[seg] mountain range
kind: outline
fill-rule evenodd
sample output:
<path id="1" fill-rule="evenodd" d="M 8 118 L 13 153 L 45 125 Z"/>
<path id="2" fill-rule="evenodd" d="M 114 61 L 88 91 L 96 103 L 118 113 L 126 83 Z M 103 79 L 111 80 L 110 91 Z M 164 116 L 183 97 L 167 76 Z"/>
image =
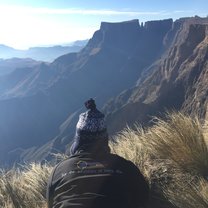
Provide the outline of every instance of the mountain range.
<path id="1" fill-rule="evenodd" d="M 53 153 L 66 151 L 73 138 L 79 113 L 84 111 L 83 102 L 90 97 L 95 98 L 99 109 L 105 113 L 110 135 L 114 135 L 128 125 L 133 127 L 136 121 L 142 125 L 151 125 L 154 116 L 162 116 L 166 110 L 180 110 L 193 116 L 197 115 L 203 121 L 208 118 L 208 47 L 208 18 L 196 17 L 182 18 L 175 21 L 171 19 L 152 21 L 140 24 L 138 20 L 115 23 L 102 22 L 99 30 L 95 32 L 93 36 L 82 50 L 76 53 L 69 53 L 59 57 L 50 63 L 40 63 L 32 67 L 27 66 L 17 69 L 6 75 L 1 77 L 0 86 L 0 160 L 2 165 L 18 162 L 51 159 Z"/>
<path id="2" fill-rule="evenodd" d="M 44 47 L 33 47 L 26 50 L 15 49 L 11 47 L 1 44 L 0 45 L 0 58 L 2 59 L 21 58 L 28 58 L 33 59 L 39 61 L 51 62 L 55 59 L 62 55 L 73 52 L 78 52 L 87 44 L 88 40 L 79 40 L 81 41 L 76 41 L 72 43 L 65 46 L 59 45 Z"/>

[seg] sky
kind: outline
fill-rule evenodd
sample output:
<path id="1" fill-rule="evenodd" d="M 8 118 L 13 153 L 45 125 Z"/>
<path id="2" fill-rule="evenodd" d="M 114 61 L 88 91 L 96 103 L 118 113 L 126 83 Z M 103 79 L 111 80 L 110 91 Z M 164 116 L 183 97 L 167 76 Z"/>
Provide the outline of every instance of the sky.
<path id="1" fill-rule="evenodd" d="M 175 20 L 182 17 L 189 17 L 197 15 L 205 18 L 208 14 L 208 0 L 0 0 L 0 43 L 18 49 L 26 49 L 30 47 L 39 46 L 60 45 L 68 44 L 73 41 L 87 39 L 91 38 L 94 32 L 99 29 L 102 21 L 109 22 L 120 22 L 135 19 L 139 19 L 139 22 L 144 22 L 152 20 L 158 20 L 172 18 Z"/>

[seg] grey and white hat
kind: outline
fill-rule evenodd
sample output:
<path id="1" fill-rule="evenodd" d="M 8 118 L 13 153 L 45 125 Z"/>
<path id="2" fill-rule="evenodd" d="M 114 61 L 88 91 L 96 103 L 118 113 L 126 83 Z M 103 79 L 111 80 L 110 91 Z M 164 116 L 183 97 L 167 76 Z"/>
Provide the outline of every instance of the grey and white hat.
<path id="1" fill-rule="evenodd" d="M 94 110 L 88 110 L 87 112 L 80 114 L 78 122 L 76 126 L 76 129 L 79 131 L 85 131 L 92 134 L 98 132 L 105 130 L 106 130 L 106 125 L 105 121 L 104 114 L 99 111 L 96 109 Z"/>
<path id="2" fill-rule="evenodd" d="M 108 136 L 104 114 L 99 111 L 96 107 L 95 102 L 93 99 L 91 99 L 87 101 L 86 100 L 85 105 L 88 110 L 89 111 L 83 112 L 85 113 L 80 114 L 78 122 L 76 126 L 76 132 L 73 145 L 71 149 L 72 155 L 76 150 L 81 149 L 86 149 L 86 147 L 101 146 L 99 147 L 103 146 L 103 148 L 108 147 Z"/>

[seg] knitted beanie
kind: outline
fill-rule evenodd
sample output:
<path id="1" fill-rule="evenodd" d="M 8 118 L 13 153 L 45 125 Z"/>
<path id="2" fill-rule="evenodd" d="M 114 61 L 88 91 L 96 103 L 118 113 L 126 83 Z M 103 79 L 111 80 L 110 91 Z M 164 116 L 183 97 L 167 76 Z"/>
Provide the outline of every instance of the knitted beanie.
<path id="1" fill-rule="evenodd" d="M 83 112 L 85 113 L 80 114 L 78 122 L 76 126 L 76 132 L 73 145 L 72 144 L 71 150 L 71 154 L 73 154 L 78 150 L 88 150 L 94 148 L 94 149 L 100 147 L 104 149 L 107 147 L 108 149 L 108 137 L 104 114 L 99 111 L 96 107 L 95 102 L 93 99 L 91 99 L 87 101 L 86 100 L 85 105 L 88 110 L 89 111 Z"/>

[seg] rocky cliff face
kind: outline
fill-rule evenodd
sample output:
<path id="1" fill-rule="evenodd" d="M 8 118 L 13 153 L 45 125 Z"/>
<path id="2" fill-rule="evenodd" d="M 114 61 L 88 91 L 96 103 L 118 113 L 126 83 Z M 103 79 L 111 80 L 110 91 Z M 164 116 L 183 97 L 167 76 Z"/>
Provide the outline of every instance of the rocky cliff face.
<path id="1" fill-rule="evenodd" d="M 207 114 L 207 86 L 207 45 L 207 28 L 208 19 L 197 18 L 182 19 L 174 22 L 172 29 L 169 31 L 164 39 L 166 50 L 162 56 L 151 66 L 147 69 L 139 79 L 137 83 L 137 86 L 117 97 L 114 101 L 112 100 L 105 108 L 106 112 L 110 112 L 108 109 L 110 104 L 111 111 L 113 107 L 114 113 L 109 114 L 108 121 L 111 132 L 115 132 L 121 130 L 127 124 L 131 125 L 136 121 L 145 123 L 151 120 L 151 116 L 158 115 L 165 110 L 180 110 L 192 115 L 196 115 L 200 117 L 203 122 Z M 129 116 L 128 106 L 139 106 L 142 104 L 148 106 L 148 110 L 140 109 L 142 107 L 134 107 L 134 111 L 138 114 Z M 126 115 L 129 121 L 119 118 L 117 111 Z M 118 105 L 118 100 L 122 100 L 124 96 L 126 100 Z M 118 122 L 120 127 L 115 126 Z"/>
<path id="2" fill-rule="evenodd" d="M 72 53 L 59 57 L 52 63 L 48 65 L 43 64 L 30 69 L 18 70 L 4 78 L 6 89 L 1 88 L 0 97 L 0 158 L 8 163 L 8 156 L 12 162 L 16 159 L 29 160 L 50 158 L 50 152 L 59 151 L 64 151 L 73 137 L 79 113 L 83 111 L 83 102 L 90 97 L 95 97 L 99 108 L 104 106 L 103 110 L 106 114 L 110 133 L 114 133 L 124 128 L 127 124 L 132 125 L 136 122 L 147 124 L 151 120 L 151 116 L 168 109 L 181 109 L 192 114 L 197 112 L 203 119 L 206 115 L 207 97 L 207 84 L 206 80 L 207 70 L 207 18 L 185 18 L 174 22 L 170 19 L 166 20 L 148 22 L 141 26 L 137 20 L 119 23 L 101 23 L 100 30 L 96 31 L 84 49 L 78 53 Z"/>

